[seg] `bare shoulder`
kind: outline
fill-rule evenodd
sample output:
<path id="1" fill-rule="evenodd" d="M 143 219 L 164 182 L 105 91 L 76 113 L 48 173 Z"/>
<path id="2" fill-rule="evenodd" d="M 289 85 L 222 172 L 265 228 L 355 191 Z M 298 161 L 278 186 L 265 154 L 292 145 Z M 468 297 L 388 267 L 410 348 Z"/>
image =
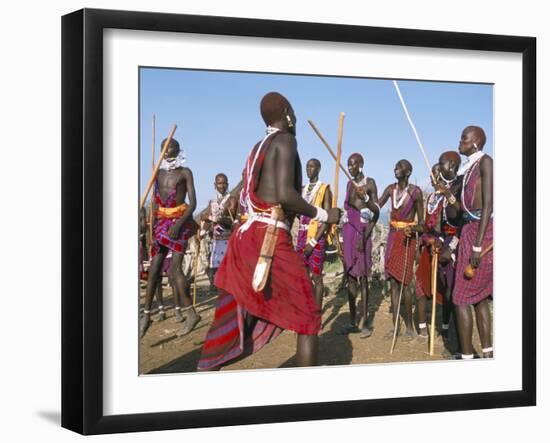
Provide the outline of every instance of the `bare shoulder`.
<path id="1" fill-rule="evenodd" d="M 392 184 L 391 184 L 387 186 L 384 191 L 384 194 L 389 193 L 390 193 L 394 185 Z"/>
<path id="2" fill-rule="evenodd" d="M 367 179 L 367 186 L 370 188 L 376 187 L 376 182 L 373 178 L 369 177 Z"/>
<path id="3" fill-rule="evenodd" d="M 481 158 L 480 167 L 485 168 L 492 167 L 493 163 L 493 161 L 492 157 L 486 154 Z"/>
<path id="4" fill-rule="evenodd" d="M 296 151 L 297 145 L 296 137 L 289 133 L 279 133 L 274 137 L 273 143 L 278 149 L 287 152 L 291 152 Z"/>
<path id="5" fill-rule="evenodd" d="M 416 199 L 422 199 L 423 197 L 423 193 L 421 189 L 421 188 L 416 185 L 410 185 L 411 187 L 411 194 L 415 196 Z"/>
<path id="6" fill-rule="evenodd" d="M 179 173 L 181 179 L 184 180 L 191 180 L 193 179 L 193 175 L 191 169 L 187 167 L 181 167 Z"/>
<path id="7" fill-rule="evenodd" d="M 186 167 L 181 167 L 180 170 L 180 174 L 186 176 L 192 176 L 192 172 L 190 168 Z"/>

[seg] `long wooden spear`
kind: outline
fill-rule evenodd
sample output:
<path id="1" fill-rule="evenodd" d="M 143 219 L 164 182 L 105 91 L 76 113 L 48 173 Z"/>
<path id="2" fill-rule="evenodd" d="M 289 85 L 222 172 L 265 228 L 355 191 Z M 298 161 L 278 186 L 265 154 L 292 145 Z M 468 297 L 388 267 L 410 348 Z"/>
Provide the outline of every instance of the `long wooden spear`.
<path id="1" fill-rule="evenodd" d="M 153 172 L 152 176 L 147 185 L 144 193 L 141 199 L 140 204 L 140 209 L 143 208 L 145 202 L 158 173 L 162 161 L 174 134 L 178 125 L 174 124 L 165 142 L 159 158 Z"/>
<path id="2" fill-rule="evenodd" d="M 151 162 L 152 170 L 152 174 L 154 173 L 155 161 L 155 137 L 156 117 L 153 113 L 152 120 L 152 164 Z M 153 206 L 154 196 L 152 193 L 150 201 L 150 218 L 149 235 L 150 245 L 152 245 L 153 237 L 153 233 L 154 217 Z"/>
<path id="3" fill-rule="evenodd" d="M 332 206 L 334 208 L 338 208 L 339 178 L 339 174 L 341 166 L 340 162 L 341 160 L 342 148 L 343 128 L 345 113 L 341 111 L 339 118 L 338 138 L 337 145 L 337 154 L 335 158 L 336 162 L 335 171 L 334 188 Z M 339 237 L 336 231 L 336 227 L 331 227 L 331 230 L 334 229 L 336 245 L 337 252 L 340 257 L 343 257 L 343 252 L 340 244 Z"/>
<path id="4" fill-rule="evenodd" d="M 339 184 L 339 175 L 341 164 L 340 165 L 341 160 L 342 148 L 343 128 L 345 113 L 341 111 L 339 118 L 338 136 L 336 161 L 335 172 L 335 177 L 332 206 L 337 207 L 338 200 Z"/>
<path id="5" fill-rule="evenodd" d="M 337 164 L 344 173 L 348 179 L 349 180 L 353 182 L 355 184 L 352 179 L 352 178 L 346 169 L 342 166 L 340 161 L 337 160 L 337 156 L 321 133 L 312 120 L 308 120 L 308 122 L 316 134 L 327 149 L 335 161 L 337 161 Z"/>
<path id="6" fill-rule="evenodd" d="M 431 322 L 430 331 L 430 348 L 429 352 L 432 357 L 434 355 L 435 337 L 435 328 L 436 310 L 437 288 L 437 281 L 438 259 L 438 253 L 435 249 L 435 245 L 433 246 L 434 250 L 432 255 L 431 278 L 432 306 Z"/>
<path id="7" fill-rule="evenodd" d="M 434 183 L 437 182 L 433 174 L 431 166 L 425 151 L 415 126 L 411 118 L 404 100 L 399 87 L 397 81 L 393 80 L 393 84 L 395 88 L 399 98 L 407 119 L 416 138 L 417 142 L 422 153 L 428 169 L 430 175 Z"/>
<path id="8" fill-rule="evenodd" d="M 193 306 L 197 305 L 196 304 L 197 281 L 198 277 L 198 268 L 200 257 L 200 245 L 201 241 L 200 234 L 200 230 L 202 229 L 202 222 L 201 225 L 201 229 L 200 228 L 195 236 L 195 248 L 194 273 L 193 296 Z"/>

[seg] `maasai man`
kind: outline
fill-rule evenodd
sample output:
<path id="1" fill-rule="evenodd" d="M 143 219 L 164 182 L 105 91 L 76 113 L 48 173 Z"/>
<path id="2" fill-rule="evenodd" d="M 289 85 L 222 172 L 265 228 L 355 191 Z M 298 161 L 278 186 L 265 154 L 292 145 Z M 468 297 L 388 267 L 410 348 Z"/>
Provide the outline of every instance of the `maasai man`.
<path id="1" fill-rule="evenodd" d="M 428 329 L 426 319 L 426 297 L 431 297 L 432 291 L 431 258 L 434 253 L 438 252 L 437 289 L 437 302 L 442 305 L 442 334 L 445 338 L 448 333 L 450 313 L 450 292 L 452 288 L 454 273 L 454 261 L 457 257 L 453 254 L 458 244 L 457 227 L 450 222 L 447 214 L 451 209 L 455 212 L 451 220 L 456 219 L 458 212 L 452 205 L 460 206 L 455 196 L 458 192 L 456 174 L 461 159 L 456 152 L 446 152 L 440 156 L 439 162 L 432 167 L 432 182 L 435 192 L 429 194 L 426 201 L 424 233 L 420 236 L 420 256 L 416 273 L 416 292 L 418 328 L 420 337 L 428 338 Z"/>
<path id="2" fill-rule="evenodd" d="M 443 246 L 440 252 L 438 272 L 440 285 L 441 283 L 445 302 L 448 309 L 443 310 L 442 329 L 442 338 L 447 341 L 449 334 L 449 323 L 451 315 L 454 311 L 451 299 L 456 269 L 457 249 L 459 244 L 460 228 L 462 224 L 460 204 L 460 194 L 462 187 L 462 181 L 458 176 L 458 172 L 461 162 L 460 156 L 454 151 L 447 151 L 440 156 L 439 161 L 439 179 L 438 190 L 445 196 L 444 207 L 441 220 L 442 226 Z"/>
<path id="3" fill-rule="evenodd" d="M 409 184 L 409 178 L 413 169 L 411 163 L 404 158 L 395 165 L 394 172 L 397 182 L 388 186 L 384 191 L 379 201 L 382 208 L 390 198 L 391 200 L 391 212 L 390 229 L 387 242 L 385 257 L 385 276 L 391 283 L 391 306 L 394 324 L 398 321 L 400 311 L 399 300 L 400 288 L 403 292 L 405 304 L 405 313 L 404 317 L 406 329 L 405 337 L 414 338 L 416 333 L 412 320 L 412 296 L 409 286 L 413 277 L 413 268 L 416 251 L 416 240 L 413 236 L 413 232 L 424 232 L 423 209 L 423 197 L 422 192 L 418 186 Z M 394 331 L 390 330 L 385 338 L 391 339 Z M 419 222 L 414 222 L 416 217 Z"/>
<path id="4" fill-rule="evenodd" d="M 145 279 L 146 274 L 144 267 L 144 262 L 149 261 L 149 257 L 147 245 L 147 220 L 145 207 L 142 207 L 139 212 L 139 271 L 140 279 Z"/>
<path id="5" fill-rule="evenodd" d="M 149 262 L 149 257 L 146 238 L 147 238 L 147 228 L 148 226 L 145 208 L 141 208 L 139 220 L 140 224 L 140 280 L 148 280 L 148 271 L 145 270 L 144 262 Z M 162 321 L 166 319 L 166 314 L 164 309 L 162 281 L 162 272 L 161 272 L 157 283 L 156 296 L 158 304 L 158 313 L 157 320 Z M 171 259 L 167 257 L 163 262 L 162 269 L 164 270 L 167 262 Z"/>
<path id="6" fill-rule="evenodd" d="M 322 301 L 324 289 L 322 274 L 325 257 L 325 252 L 327 244 L 327 236 L 330 226 L 324 223 L 319 223 L 305 215 L 301 215 L 299 219 L 299 227 L 297 235 L 296 250 L 304 257 L 304 261 L 313 281 L 315 290 L 315 298 L 320 309 L 322 308 Z M 319 181 L 319 173 L 322 165 L 318 159 L 312 158 L 306 164 L 306 174 L 309 179 L 309 183 L 303 187 L 302 196 L 308 204 L 321 207 L 328 211 L 332 205 L 332 195 L 329 185 Z"/>
<path id="7" fill-rule="evenodd" d="M 230 238 L 226 255 L 218 271 L 215 282 L 220 292 L 213 323 L 207 335 L 198 366 L 198 370 L 213 370 L 234 359 L 254 352 L 275 338 L 284 328 L 297 332 L 297 365 L 310 366 L 317 364 L 318 354 L 318 334 L 321 323 L 321 312 L 315 300 L 313 288 L 302 258 L 293 248 L 289 231 L 291 222 L 296 214 L 302 214 L 322 223 L 337 223 L 341 212 L 336 208 L 328 210 L 308 204 L 301 196 L 302 181 L 301 168 L 295 135 L 296 118 L 290 103 L 280 93 L 270 92 L 262 98 L 260 108 L 262 117 L 267 126 L 267 134 L 252 150 L 247 159 L 242 194 L 249 217 Z M 264 288 L 256 292 L 252 286 L 258 282 L 257 276 L 264 276 L 262 269 L 269 269 L 269 277 Z M 271 267 L 263 267 L 266 251 L 272 254 Z M 263 247 L 264 240 L 275 240 L 273 251 Z M 274 237 L 266 237 L 266 232 L 274 232 Z"/>
<path id="8" fill-rule="evenodd" d="M 226 252 L 228 240 L 230 236 L 237 216 L 238 206 L 237 199 L 228 192 L 228 180 L 226 174 L 220 173 L 216 175 L 214 184 L 216 193 L 216 197 L 209 202 L 208 210 L 201 219 L 207 224 L 206 230 L 210 231 L 213 239 L 209 264 L 209 274 L 210 280 L 213 284 L 215 274 L 221 263 Z"/>
<path id="9" fill-rule="evenodd" d="M 481 258 L 481 254 L 493 245 L 493 159 L 482 151 L 486 141 L 486 135 L 481 127 L 469 126 L 463 130 L 459 144 L 459 152 L 467 157 L 467 161 L 458 173 L 463 176 L 461 199 L 464 223 L 461 231 L 453 295 L 453 300 L 456 310 L 459 335 L 463 359 L 473 359 L 473 348 L 472 344 L 473 322 L 471 306 L 475 307 L 476 321 L 482 347 L 482 357 L 487 358 L 493 357 L 491 322 L 489 299 L 493 293 L 493 258 L 492 249 Z M 472 279 L 465 278 L 464 272 L 469 263 L 476 270 Z"/>
<path id="10" fill-rule="evenodd" d="M 377 189 L 375 181 L 363 174 L 364 159 L 359 153 L 353 153 L 348 160 L 348 170 L 353 180 L 348 182 L 344 204 L 345 211 L 343 230 L 344 272 L 348 279 L 348 298 L 350 314 L 350 324 L 345 326 L 338 333 L 345 334 L 361 331 L 361 338 L 366 338 L 372 336 L 372 326 L 368 321 L 368 277 L 370 277 L 372 266 L 372 240 L 371 235 L 379 216 Z M 356 299 L 359 292 L 361 299 L 361 328 L 356 325 Z"/>
<path id="11" fill-rule="evenodd" d="M 185 157 L 177 141 L 173 138 L 168 147 L 156 179 L 154 189 L 154 206 L 156 210 L 156 220 L 153 232 L 152 258 L 149 271 L 144 311 L 140 321 L 140 336 L 143 337 L 150 325 L 150 311 L 152 299 L 159 280 L 163 261 L 171 250 L 172 256 L 170 263 L 169 275 L 173 290 L 176 309 L 183 304 L 185 308 L 183 314 L 184 320 L 178 334 L 179 336 L 187 334 L 196 326 L 200 318 L 193 308 L 191 299 L 188 292 L 188 282 L 182 270 L 182 263 L 189 238 L 195 233 L 196 225 L 192 217 L 196 204 L 195 188 L 191 170 L 184 166 Z M 185 199 L 188 194 L 190 204 L 185 204 Z"/>

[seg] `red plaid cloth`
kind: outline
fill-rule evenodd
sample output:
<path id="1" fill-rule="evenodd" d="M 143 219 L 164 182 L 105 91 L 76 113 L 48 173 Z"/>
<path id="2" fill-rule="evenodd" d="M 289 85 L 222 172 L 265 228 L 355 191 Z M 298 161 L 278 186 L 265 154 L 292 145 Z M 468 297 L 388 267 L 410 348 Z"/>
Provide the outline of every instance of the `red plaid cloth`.
<path id="1" fill-rule="evenodd" d="M 296 241 L 296 250 L 303 258 L 305 265 L 313 275 L 322 275 L 325 260 L 326 242 L 326 236 L 321 237 L 310 255 L 306 257 L 304 253 L 304 250 L 306 246 L 307 236 L 307 228 L 299 228 Z M 305 216 L 301 216 L 300 221 L 301 224 L 306 225 L 310 222 L 310 218 Z"/>
<path id="2" fill-rule="evenodd" d="M 469 263 L 472 251 L 472 246 L 476 240 L 479 228 L 479 221 L 470 221 L 462 227 L 457 262 L 455 278 L 455 284 L 452 297 L 454 304 L 460 306 L 475 304 L 492 295 L 493 293 L 493 254 L 492 250 L 483 256 L 479 266 L 475 271 L 474 277 L 469 280 L 464 277 L 464 270 Z M 491 218 L 488 224 L 482 246 L 482 250 L 484 250 L 493 243 L 493 223 Z"/>
<path id="3" fill-rule="evenodd" d="M 432 291 L 431 264 L 432 257 L 427 246 L 421 246 L 421 252 L 416 273 L 415 290 L 417 298 L 424 297 L 431 298 Z M 438 265 L 438 282 L 435 284 L 438 286 L 437 291 L 436 302 L 441 305 L 443 301 L 440 285 L 441 276 L 439 272 L 440 265 Z"/>
<path id="4" fill-rule="evenodd" d="M 189 219 L 184 223 L 175 239 L 168 235 L 170 228 L 177 222 L 178 218 L 157 218 L 154 225 L 153 234 L 153 243 L 151 249 L 151 255 L 154 256 L 159 252 L 161 245 L 177 253 L 184 254 L 186 250 L 189 238 L 193 236 L 196 231 L 197 224 L 190 216 Z M 164 202 L 162 199 L 158 187 L 158 183 L 156 180 L 154 193 L 156 202 L 159 207 L 172 208 L 176 207 L 176 191 L 175 187 Z"/>
<path id="5" fill-rule="evenodd" d="M 385 260 L 385 268 L 386 278 L 392 277 L 399 282 L 403 282 L 406 286 L 411 283 L 413 276 L 413 268 L 416 249 L 416 239 L 413 237 L 410 238 L 407 247 L 407 238 L 402 231 L 389 230 Z"/>
<path id="6" fill-rule="evenodd" d="M 267 225 L 259 222 L 254 222 L 247 230 L 241 233 L 237 231 L 230 238 L 227 251 L 217 273 L 215 282 L 216 286 L 233 295 L 239 305 L 252 315 L 268 321 L 284 329 L 289 329 L 301 334 L 317 334 L 320 329 L 320 312 L 315 300 L 312 283 L 303 262 L 303 258 L 294 250 L 289 232 L 279 228 L 269 279 L 263 291 L 255 292 L 252 287 L 252 279 L 260 252 Z"/>

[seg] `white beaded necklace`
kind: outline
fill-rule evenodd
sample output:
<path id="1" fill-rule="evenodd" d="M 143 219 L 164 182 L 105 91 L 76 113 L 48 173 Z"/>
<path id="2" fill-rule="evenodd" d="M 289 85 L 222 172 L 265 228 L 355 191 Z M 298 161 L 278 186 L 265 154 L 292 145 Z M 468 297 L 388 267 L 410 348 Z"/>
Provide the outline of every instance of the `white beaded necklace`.
<path id="1" fill-rule="evenodd" d="M 304 186 L 302 192 L 302 197 L 310 204 L 317 193 L 322 183 L 318 180 L 311 189 L 310 186 L 313 183 L 309 183 L 309 184 Z"/>
<path id="2" fill-rule="evenodd" d="M 358 182 L 356 182 L 356 187 L 362 187 L 366 185 L 368 181 L 368 177 L 366 176 L 365 176 Z M 370 198 L 369 194 L 365 194 L 364 201 L 366 204 L 370 199 Z"/>
<path id="3" fill-rule="evenodd" d="M 396 185 L 393 190 L 392 196 L 393 204 L 393 205 L 395 209 L 399 209 L 404 203 L 408 193 L 408 189 L 409 185 L 408 184 L 398 197 L 397 195 L 398 185 Z"/>
<path id="4" fill-rule="evenodd" d="M 444 195 L 439 193 L 431 193 L 427 200 L 427 211 L 429 215 L 433 214 L 436 210 L 444 197 Z"/>

